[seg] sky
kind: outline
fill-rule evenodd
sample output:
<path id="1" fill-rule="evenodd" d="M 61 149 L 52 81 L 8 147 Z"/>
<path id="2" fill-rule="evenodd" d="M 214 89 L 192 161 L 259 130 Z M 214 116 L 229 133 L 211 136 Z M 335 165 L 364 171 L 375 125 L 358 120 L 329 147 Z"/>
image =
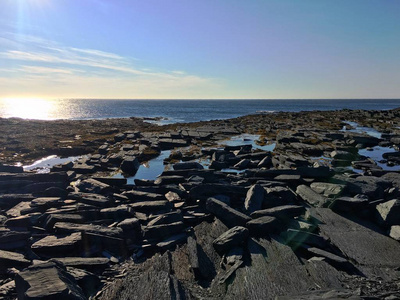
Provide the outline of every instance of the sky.
<path id="1" fill-rule="evenodd" d="M 400 0 L 390 0 L 207 0 L 0 0 L 0 98 L 81 98 L 148 99 L 308 99 L 400 98 Z"/>

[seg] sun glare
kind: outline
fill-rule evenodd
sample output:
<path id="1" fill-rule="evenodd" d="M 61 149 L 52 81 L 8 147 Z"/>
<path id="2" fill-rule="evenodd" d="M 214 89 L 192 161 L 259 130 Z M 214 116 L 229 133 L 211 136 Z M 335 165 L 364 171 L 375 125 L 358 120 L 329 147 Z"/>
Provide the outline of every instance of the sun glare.
<path id="1" fill-rule="evenodd" d="M 45 120 L 52 119 L 52 113 L 54 110 L 54 102 L 50 100 L 47 100 L 39 98 L 6 98 L 2 100 L 1 115 L 3 117 L 15 117 L 29 119 L 41 119 Z"/>

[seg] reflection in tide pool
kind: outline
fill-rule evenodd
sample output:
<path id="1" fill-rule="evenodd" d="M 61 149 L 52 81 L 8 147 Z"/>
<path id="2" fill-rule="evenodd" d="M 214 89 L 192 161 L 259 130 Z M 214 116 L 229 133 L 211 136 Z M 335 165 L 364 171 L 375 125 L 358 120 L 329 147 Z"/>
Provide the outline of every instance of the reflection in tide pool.
<path id="1" fill-rule="evenodd" d="M 62 158 L 58 156 L 54 155 L 53 155 L 46 157 L 34 162 L 33 164 L 29 165 L 23 166 L 24 171 L 35 171 L 38 173 L 49 173 L 51 168 L 55 165 L 60 164 L 66 163 L 67 162 L 73 162 L 83 157 L 81 156 L 77 156 Z"/>
<path id="2" fill-rule="evenodd" d="M 394 148 L 386 147 L 376 146 L 369 150 L 367 149 L 360 149 L 358 154 L 371 158 L 374 162 L 375 160 L 376 164 L 384 170 L 392 171 L 396 171 L 400 170 L 400 166 L 399 165 L 393 166 L 389 166 L 385 163 L 380 162 L 384 160 L 383 155 L 385 153 L 397 152 Z"/>
<path id="3" fill-rule="evenodd" d="M 220 145 L 233 146 L 248 145 L 252 145 L 252 148 L 256 148 L 260 149 L 264 151 L 270 151 L 272 152 L 275 148 L 276 144 L 274 143 L 262 146 L 259 145 L 255 142 L 260 139 L 260 135 L 248 134 L 242 134 L 240 135 L 231 137 L 229 140 L 225 140 L 220 142 Z"/>
<path id="4" fill-rule="evenodd" d="M 166 167 L 164 164 L 164 159 L 169 157 L 171 150 L 164 150 L 166 151 L 161 151 L 161 154 L 157 157 L 151 160 L 145 164 L 142 164 L 135 175 L 130 177 L 127 177 L 127 184 L 134 184 L 134 179 L 154 180 L 164 171 Z M 113 176 L 115 178 L 124 178 L 124 176 L 120 173 Z"/>
<path id="5" fill-rule="evenodd" d="M 382 133 L 372 128 L 360 126 L 358 123 L 349 121 L 343 121 L 355 129 L 347 129 L 345 125 L 341 131 L 343 131 L 357 133 L 364 133 L 373 137 L 380 138 L 382 137 Z"/>

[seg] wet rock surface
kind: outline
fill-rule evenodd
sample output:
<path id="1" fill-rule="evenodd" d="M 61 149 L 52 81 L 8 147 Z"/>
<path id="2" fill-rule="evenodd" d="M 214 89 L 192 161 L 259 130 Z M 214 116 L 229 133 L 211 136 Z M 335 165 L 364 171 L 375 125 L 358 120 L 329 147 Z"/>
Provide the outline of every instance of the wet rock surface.
<path id="1" fill-rule="evenodd" d="M 53 166 L 49 174 L 41 174 L 6 165 L 0 167 L 0 296 L 6 299 L 47 299 L 56 297 L 62 299 L 249 299 L 395 299 L 400 296 L 400 226 L 400 174 L 398 164 L 399 111 L 344 111 L 330 112 L 279 113 L 241 117 L 236 119 L 164 126 L 145 125 L 137 121 L 109 121 L 116 126 L 100 129 L 103 139 L 92 143 L 87 155 L 74 162 Z M 166 156 L 156 178 L 140 178 L 142 164 L 161 154 Z M 379 138 L 358 131 L 354 124 L 348 121 L 383 132 Z M 230 145 L 229 137 L 244 133 L 259 134 Z M 380 160 L 362 150 L 371 147 L 371 154 L 378 145 L 385 147 Z M 15 131 L 21 121 L 1 119 L 1 127 L 11 123 Z M 51 124 L 34 121 L 33 129 Z M 127 124 L 136 124 L 139 128 L 133 131 Z M 55 126 L 67 126 L 68 122 L 57 122 Z"/>

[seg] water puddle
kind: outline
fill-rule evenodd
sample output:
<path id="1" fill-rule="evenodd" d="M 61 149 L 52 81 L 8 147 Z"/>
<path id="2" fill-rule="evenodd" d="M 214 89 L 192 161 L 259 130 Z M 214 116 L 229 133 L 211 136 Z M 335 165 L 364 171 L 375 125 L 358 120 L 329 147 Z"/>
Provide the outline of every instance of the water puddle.
<path id="1" fill-rule="evenodd" d="M 347 127 L 345 125 L 341 131 L 348 132 L 359 133 L 363 133 L 373 137 L 380 138 L 382 137 L 382 133 L 372 128 L 360 126 L 358 123 L 349 121 L 345 121 L 343 122 L 351 126 L 354 129 L 347 129 Z"/>
<path id="2" fill-rule="evenodd" d="M 386 153 L 396 152 L 396 150 L 392 148 L 388 147 L 387 147 L 376 146 L 372 148 L 368 150 L 369 149 L 361 149 L 359 150 L 359 154 L 370 158 L 380 167 L 384 170 L 391 171 L 399 171 L 400 169 L 400 165 L 393 166 L 389 166 L 385 163 L 381 161 L 384 161 L 383 154 Z"/>
<path id="3" fill-rule="evenodd" d="M 73 162 L 82 158 L 82 156 L 75 156 L 62 158 L 56 155 L 52 155 L 47 157 L 46 157 L 36 161 L 32 164 L 23 166 L 24 171 L 35 171 L 38 173 L 49 173 L 51 168 L 56 165 L 65 163 L 69 162 Z"/>
<path id="4" fill-rule="evenodd" d="M 161 151 L 160 155 L 144 164 L 140 165 L 140 166 L 137 172 L 134 176 L 126 177 L 128 184 L 134 185 L 134 180 L 136 179 L 151 180 L 155 180 L 167 167 L 164 163 L 164 159 L 169 157 L 171 153 L 171 150 L 164 150 L 166 151 Z M 113 178 L 125 178 L 121 173 L 117 173 L 119 174 L 114 175 Z"/>
<path id="5" fill-rule="evenodd" d="M 272 143 L 267 145 L 262 146 L 257 144 L 256 141 L 260 139 L 260 135 L 250 134 L 242 134 L 240 135 L 231 137 L 229 140 L 224 140 L 220 142 L 219 141 L 219 145 L 233 146 L 248 145 L 252 145 L 253 150 L 254 149 L 260 149 L 264 151 L 268 151 L 272 152 L 275 148 L 276 147 L 276 143 Z"/>

